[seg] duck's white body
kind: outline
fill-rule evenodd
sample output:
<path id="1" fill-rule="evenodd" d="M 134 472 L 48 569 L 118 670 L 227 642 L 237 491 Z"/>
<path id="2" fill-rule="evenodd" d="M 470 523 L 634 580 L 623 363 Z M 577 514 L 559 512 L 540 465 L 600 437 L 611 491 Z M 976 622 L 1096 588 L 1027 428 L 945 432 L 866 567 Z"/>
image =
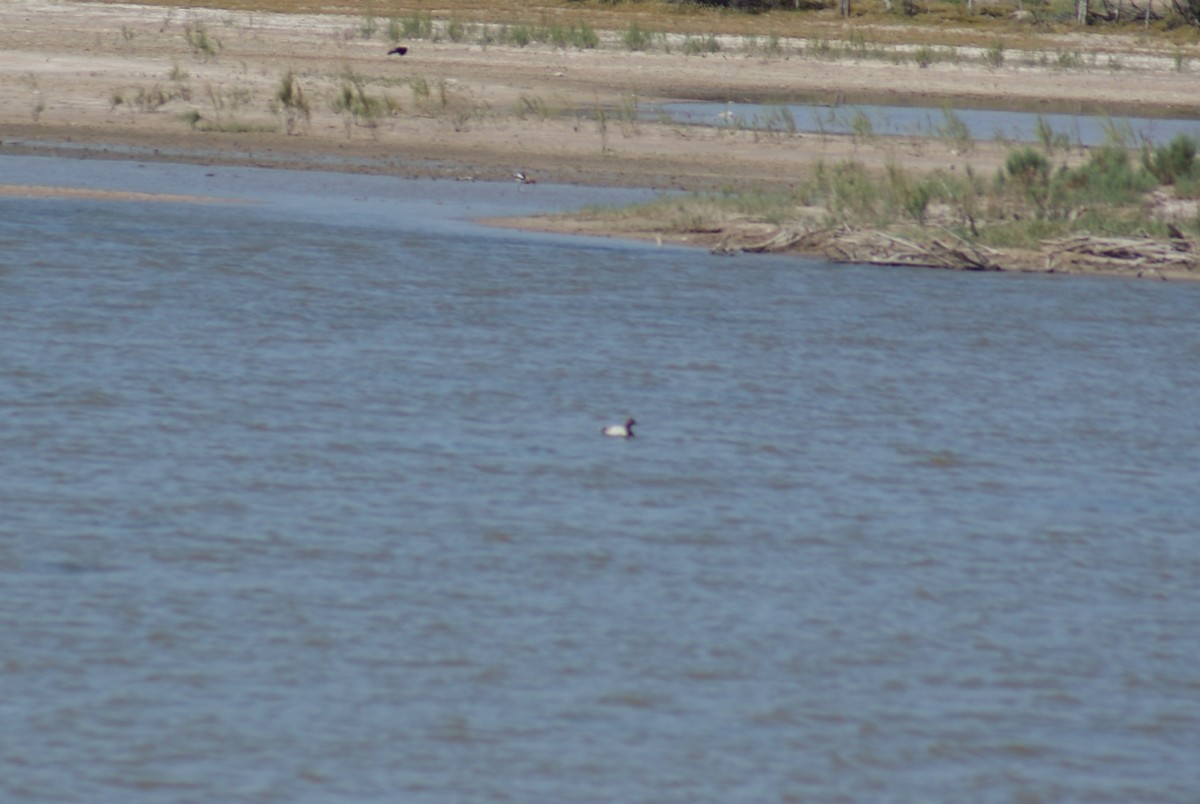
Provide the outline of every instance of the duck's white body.
<path id="1" fill-rule="evenodd" d="M 629 418 L 623 425 L 610 425 L 602 429 L 603 436 L 618 438 L 634 438 L 633 426 L 637 423 L 633 418 Z"/>

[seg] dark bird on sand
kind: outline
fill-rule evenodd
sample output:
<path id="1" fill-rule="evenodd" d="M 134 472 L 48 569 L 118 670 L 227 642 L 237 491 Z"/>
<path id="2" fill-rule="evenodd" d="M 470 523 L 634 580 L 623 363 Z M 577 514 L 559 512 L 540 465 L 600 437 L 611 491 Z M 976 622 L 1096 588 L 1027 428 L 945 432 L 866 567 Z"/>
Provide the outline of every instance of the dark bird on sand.
<path id="1" fill-rule="evenodd" d="M 388 51 L 388 55 L 395 55 L 404 56 L 408 52 L 408 48 L 404 46 L 398 46 Z"/>

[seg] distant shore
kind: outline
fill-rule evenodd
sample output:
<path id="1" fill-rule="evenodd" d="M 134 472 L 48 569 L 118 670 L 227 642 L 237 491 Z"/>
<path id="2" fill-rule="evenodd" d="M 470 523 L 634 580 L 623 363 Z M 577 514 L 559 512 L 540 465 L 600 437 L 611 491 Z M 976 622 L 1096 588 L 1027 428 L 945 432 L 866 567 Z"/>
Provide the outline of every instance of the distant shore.
<path id="1" fill-rule="evenodd" d="M 1012 67 L 973 62 L 926 65 L 866 59 L 824 62 L 785 42 L 772 52 L 732 46 L 716 53 L 630 52 L 605 42 L 594 48 L 482 45 L 470 42 L 411 40 L 407 56 L 387 56 L 389 42 L 352 16 L 293 15 L 42 0 L 7 0 L 0 9 L 0 153 L 237 164 L 457 179 L 510 180 L 516 170 L 539 182 L 699 191 L 789 190 L 818 164 L 853 159 L 876 171 L 896 163 L 913 172 L 974 170 L 988 175 L 1002 166 L 1007 146 L 989 141 L 973 142 L 969 153 L 935 137 L 860 137 L 692 127 L 637 118 L 636 110 L 667 101 L 709 98 L 770 100 L 819 94 L 890 99 L 895 103 L 965 99 L 1002 106 L 1081 108 L 1102 98 L 1130 113 L 1200 115 L 1195 74 L 1171 67 L 1165 52 L 1125 57 L 1123 70 L 1038 68 L 1011 58 Z"/>

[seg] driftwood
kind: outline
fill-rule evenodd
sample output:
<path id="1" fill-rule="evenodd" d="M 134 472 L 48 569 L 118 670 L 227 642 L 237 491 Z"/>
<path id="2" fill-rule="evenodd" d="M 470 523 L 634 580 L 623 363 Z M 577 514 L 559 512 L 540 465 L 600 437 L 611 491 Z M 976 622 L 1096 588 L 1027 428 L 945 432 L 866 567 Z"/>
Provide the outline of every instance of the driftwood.
<path id="1" fill-rule="evenodd" d="M 1029 252 L 1001 252 L 971 243 L 945 229 L 937 236 L 921 243 L 876 230 L 859 231 L 848 227 L 814 228 L 776 225 L 745 219 L 728 226 L 713 252 L 721 254 L 793 251 L 822 255 L 834 262 L 908 266 L 978 271 L 1020 270 L 1053 273 L 1088 273 L 1127 274 L 1163 278 L 1200 277 L 1200 245 L 1171 225 L 1169 239 L 1096 237 L 1084 234 L 1041 243 L 1045 263 L 1041 268 Z"/>
<path id="2" fill-rule="evenodd" d="M 990 249 L 972 244 L 947 231 L 944 238 L 936 238 L 924 243 L 908 240 L 881 232 L 855 232 L 847 231 L 829 242 L 827 252 L 831 257 L 840 261 L 888 265 L 896 265 L 979 271 L 1003 271 L 1003 267 L 997 260 L 998 254 Z"/>
<path id="3" fill-rule="evenodd" d="M 750 239 L 744 231 L 730 231 L 712 251 L 719 253 L 751 252 L 755 253 L 800 250 L 819 253 L 836 262 L 990 271 L 1004 269 L 996 260 L 997 252 L 971 244 L 949 232 L 942 238 L 920 243 L 877 231 L 860 231 L 844 227 L 804 230 L 779 225 L 773 232 Z"/>
<path id="4" fill-rule="evenodd" d="M 1079 235 L 1043 243 L 1047 249 L 1045 269 L 1049 272 L 1068 272 L 1091 271 L 1110 273 L 1136 273 L 1139 277 L 1148 274 L 1166 278 L 1164 272 L 1200 272 L 1200 250 L 1195 242 L 1174 230 L 1169 240 L 1146 238 L 1104 238 L 1087 235 Z"/>

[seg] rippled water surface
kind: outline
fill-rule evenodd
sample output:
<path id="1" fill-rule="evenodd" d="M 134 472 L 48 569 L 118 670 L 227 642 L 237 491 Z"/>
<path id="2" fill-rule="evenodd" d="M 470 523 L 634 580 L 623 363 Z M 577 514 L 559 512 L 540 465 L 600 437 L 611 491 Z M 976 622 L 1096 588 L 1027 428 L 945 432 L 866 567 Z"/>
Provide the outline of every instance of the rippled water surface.
<path id="1" fill-rule="evenodd" d="M 5 158 L 0 181 L 197 192 L 253 202 L 199 205 L 0 198 L 0 680 L 0 799 L 127 801 L 697 802 L 760 801 L 1196 801 L 1200 773 L 1200 287 L 1167 283 L 863 268 L 781 258 L 719 258 L 700 252 L 486 230 L 463 217 L 628 197 L 559 187 L 414 182 L 342 175 Z M 632 441 L 602 439 L 599 427 L 632 414 L 641 423 Z"/>

